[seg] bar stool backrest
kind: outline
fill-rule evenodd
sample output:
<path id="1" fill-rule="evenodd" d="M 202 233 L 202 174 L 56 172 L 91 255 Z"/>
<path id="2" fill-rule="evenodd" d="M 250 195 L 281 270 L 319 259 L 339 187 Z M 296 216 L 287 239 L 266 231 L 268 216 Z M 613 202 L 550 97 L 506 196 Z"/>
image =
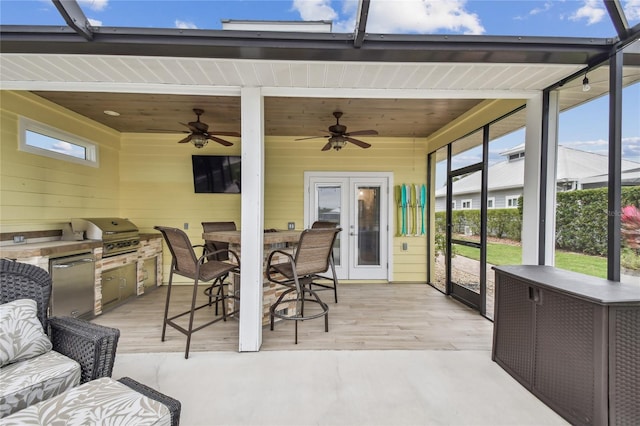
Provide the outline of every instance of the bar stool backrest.
<path id="1" fill-rule="evenodd" d="M 173 258 L 174 268 L 174 272 L 179 274 L 188 278 L 196 279 L 198 274 L 198 258 L 195 253 L 188 236 L 181 230 L 177 228 L 158 226 L 153 227 L 160 231 L 163 235 Z"/>
<path id="2" fill-rule="evenodd" d="M 330 262 L 330 256 L 337 233 L 342 230 L 339 228 L 320 228 L 316 229 L 308 229 L 302 232 L 300 237 L 295 256 L 296 274 L 300 276 L 323 273 L 329 268 Z"/>
<path id="3" fill-rule="evenodd" d="M 237 230 L 235 222 L 202 222 L 203 232 L 229 231 L 233 231 Z M 225 242 L 209 240 L 205 240 L 205 252 L 214 252 L 220 250 L 228 250 L 229 244 Z M 216 253 L 214 259 L 220 261 L 228 260 L 228 251 Z"/>

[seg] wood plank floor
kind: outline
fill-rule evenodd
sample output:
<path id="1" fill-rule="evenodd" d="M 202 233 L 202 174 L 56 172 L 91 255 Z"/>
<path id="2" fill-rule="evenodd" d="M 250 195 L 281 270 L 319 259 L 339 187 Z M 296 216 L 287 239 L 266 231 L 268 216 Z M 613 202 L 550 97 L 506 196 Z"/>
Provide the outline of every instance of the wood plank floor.
<path id="1" fill-rule="evenodd" d="M 261 350 L 359 350 L 387 349 L 406 350 L 491 350 L 493 323 L 467 307 L 444 295 L 426 284 L 355 284 L 345 283 L 339 287 L 339 303 L 333 303 L 332 292 L 320 292 L 321 298 L 329 303 L 329 333 L 324 333 L 324 322 L 321 318 L 299 323 L 299 343 L 294 345 L 294 321 L 283 321 L 276 323 L 274 332 L 267 325 L 263 329 L 263 342 Z M 181 352 L 185 350 L 186 336 L 168 326 L 165 342 L 161 342 L 161 331 L 166 292 L 166 285 L 130 301 L 94 319 L 96 323 L 118 328 L 121 332 L 118 348 L 119 353 Z M 191 344 L 191 351 L 238 351 L 238 321 L 234 319 L 211 325 L 193 334 Z M 172 295 L 172 306 L 169 313 L 186 310 L 190 303 L 193 288 L 189 286 L 175 286 Z M 196 324 L 203 323 L 214 317 L 214 309 L 204 308 L 196 313 Z"/>

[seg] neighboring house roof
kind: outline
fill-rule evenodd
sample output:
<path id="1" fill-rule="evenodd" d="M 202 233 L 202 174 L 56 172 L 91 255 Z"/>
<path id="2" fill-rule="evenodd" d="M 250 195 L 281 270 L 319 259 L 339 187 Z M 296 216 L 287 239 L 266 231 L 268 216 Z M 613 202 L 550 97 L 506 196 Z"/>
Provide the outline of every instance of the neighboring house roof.
<path id="1" fill-rule="evenodd" d="M 591 179 L 603 174 L 602 172 L 608 170 L 608 157 L 604 155 L 580 150 L 560 145 L 558 149 L 557 174 L 557 182 L 579 181 L 585 183 L 587 178 Z M 524 184 L 524 158 L 511 161 L 505 160 L 491 165 L 488 169 L 488 190 L 493 191 L 514 188 L 522 188 Z M 470 174 L 458 180 L 453 183 L 453 192 L 458 195 L 480 192 L 481 185 L 481 174 L 479 171 Z M 632 161 L 622 160 L 622 170 L 628 172 L 635 171 L 639 175 L 640 164 Z M 500 154 L 508 155 L 522 149 L 523 145 L 519 145 L 506 151 Z M 441 197 L 446 195 L 446 187 L 441 187 L 436 192 L 435 197 Z M 629 174 L 628 179 L 633 177 Z"/>
<path id="2" fill-rule="evenodd" d="M 622 185 L 640 185 L 640 167 L 637 168 L 623 171 L 621 175 L 621 181 Z M 601 184 L 601 186 L 605 186 L 608 181 L 608 174 L 602 174 L 595 176 L 591 176 L 580 180 L 580 184 L 586 185 Z"/>

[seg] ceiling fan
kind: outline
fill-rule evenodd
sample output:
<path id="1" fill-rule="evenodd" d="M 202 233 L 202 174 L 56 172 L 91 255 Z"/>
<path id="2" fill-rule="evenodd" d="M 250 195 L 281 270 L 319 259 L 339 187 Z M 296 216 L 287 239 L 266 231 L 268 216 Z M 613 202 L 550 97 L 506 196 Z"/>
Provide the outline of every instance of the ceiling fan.
<path id="1" fill-rule="evenodd" d="M 338 151 L 344 147 L 348 141 L 362 148 L 370 148 L 370 144 L 352 137 L 353 136 L 374 135 L 378 135 L 377 130 L 362 130 L 350 132 L 347 133 L 347 127 L 339 123 L 339 120 L 343 114 L 341 111 L 336 111 L 332 113 L 336 120 L 336 124 L 329 126 L 328 131 L 324 131 L 330 135 L 326 136 L 318 136 L 296 139 L 297 140 L 305 140 L 324 137 L 324 138 L 328 138 L 328 142 L 323 146 L 322 151 L 327 151 L 333 148 Z"/>
<path id="2" fill-rule="evenodd" d="M 212 140 L 225 146 L 231 146 L 234 144 L 217 136 L 228 136 L 241 137 L 240 133 L 236 132 L 225 132 L 219 131 L 213 132 L 209 132 L 209 126 L 205 123 L 200 121 L 200 117 L 204 112 L 204 110 L 198 108 L 194 108 L 193 111 L 197 116 L 197 120 L 186 124 L 181 122 L 178 123 L 188 128 L 191 133 L 183 139 L 177 142 L 180 143 L 186 143 L 190 142 L 197 148 L 201 148 L 208 144 L 208 140 Z M 183 132 L 187 133 L 189 132 L 185 131 Z"/>

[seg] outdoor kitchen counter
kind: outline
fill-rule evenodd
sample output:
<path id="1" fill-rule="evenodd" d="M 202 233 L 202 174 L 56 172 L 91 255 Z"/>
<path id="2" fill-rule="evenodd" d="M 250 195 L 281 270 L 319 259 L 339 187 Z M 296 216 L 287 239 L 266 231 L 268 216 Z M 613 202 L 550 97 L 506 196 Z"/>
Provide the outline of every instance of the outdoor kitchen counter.
<path id="1" fill-rule="evenodd" d="M 50 257 L 80 251 L 91 251 L 96 248 L 102 247 L 102 240 L 84 240 L 76 241 L 57 240 L 43 242 L 12 244 L 0 246 L 0 258 L 16 259 L 34 257 Z M 162 237 L 160 233 L 140 233 L 140 240 L 146 240 Z"/>
<path id="2" fill-rule="evenodd" d="M 3 246 L 0 246 L 0 258 L 14 259 L 45 256 L 48 257 L 84 250 L 89 251 L 102 246 L 102 242 L 97 240 L 67 241 L 52 241 L 33 243 L 26 243 Z"/>
<path id="3" fill-rule="evenodd" d="M 272 251 L 277 249 L 287 252 L 292 253 L 299 240 L 302 231 L 289 230 L 268 232 L 264 232 L 263 269 L 265 271 L 267 258 Z M 270 320 L 269 308 L 287 288 L 283 286 L 268 281 L 265 275 L 263 279 L 263 316 L 262 325 L 268 325 Z M 242 260 L 241 247 L 241 231 L 216 231 L 202 234 L 203 239 L 207 240 L 225 242 L 229 243 L 229 248 L 238 254 Z M 240 280 L 236 275 L 229 285 L 229 293 L 239 294 Z M 284 262 L 288 260 L 285 256 L 280 255 L 273 258 L 275 262 Z M 234 307 L 235 300 L 229 299 L 229 309 L 234 311 Z M 290 313 L 295 312 L 295 302 L 288 307 Z"/>

